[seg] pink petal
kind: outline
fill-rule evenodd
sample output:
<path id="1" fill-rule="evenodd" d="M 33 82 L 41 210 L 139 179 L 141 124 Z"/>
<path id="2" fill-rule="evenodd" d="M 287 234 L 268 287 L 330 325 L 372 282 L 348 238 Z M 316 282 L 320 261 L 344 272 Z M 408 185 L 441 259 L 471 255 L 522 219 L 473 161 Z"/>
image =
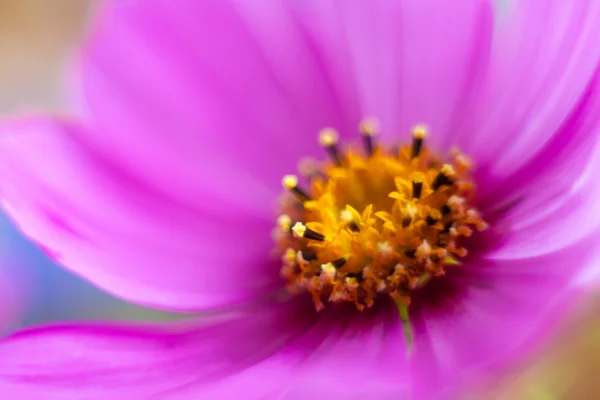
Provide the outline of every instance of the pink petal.
<path id="1" fill-rule="evenodd" d="M 381 119 L 388 133 L 402 133 L 415 123 L 426 122 L 443 135 L 454 121 L 463 104 L 474 93 L 474 81 L 487 66 L 493 24 L 491 2 L 484 0 L 467 1 L 458 6 L 441 1 L 392 3 L 384 1 L 368 2 L 332 2 L 326 5 L 316 1 L 257 4 L 233 0 L 208 2 L 152 0 L 144 3 L 130 2 L 107 9 L 84 57 L 81 70 L 86 103 L 103 132 L 98 140 L 110 150 L 134 149 L 123 162 L 141 167 L 153 181 L 169 187 L 191 182 L 198 184 L 198 178 L 191 174 L 198 159 L 209 163 L 214 152 L 273 183 L 301 157 L 316 153 L 314 135 L 322 126 L 333 126 L 348 134 L 354 132 L 359 117 L 372 115 Z M 189 194 L 189 185 L 177 188 Z M 280 166 L 274 171 L 267 159 Z M 144 142 L 137 139 L 139 133 L 145 133 Z M 179 182 L 172 182 L 173 173 L 180 177 Z M 299 139 L 292 147 L 288 141 Z"/>
<path id="2" fill-rule="evenodd" d="M 354 133 L 360 116 L 379 116 L 388 133 L 401 134 L 417 122 L 427 121 L 442 137 L 455 120 L 462 104 L 473 95 L 473 80 L 486 67 L 492 27 L 490 1 L 472 0 L 458 7 L 442 2 L 392 4 L 388 2 L 341 2 L 324 5 L 315 1 L 264 5 L 237 1 L 196 2 L 189 0 L 164 1 L 154 0 L 142 4 L 130 2 L 107 9 L 84 57 L 81 70 L 85 101 L 99 128 L 90 140 L 146 179 L 187 200 L 204 198 L 208 184 L 213 196 L 235 201 L 243 193 L 247 206 L 264 204 L 264 194 L 275 195 L 281 175 L 294 169 L 295 163 L 304 156 L 321 154 L 314 137 L 321 127 L 334 126 L 347 135 Z M 211 174 L 198 174 L 198 160 Z M 232 187 L 231 181 L 245 183 Z"/>
<path id="3" fill-rule="evenodd" d="M 533 258 L 493 262 L 482 260 L 475 260 L 443 279 L 432 282 L 416 300 L 413 309 L 416 343 L 423 350 L 415 360 L 417 387 L 425 392 L 440 391 L 426 384 L 434 381 L 450 390 L 454 387 L 475 382 L 493 371 L 498 372 L 510 365 L 520 362 L 547 343 L 557 325 L 569 311 L 582 292 L 576 281 L 577 272 L 593 267 L 597 269 L 600 261 L 600 254 L 593 247 L 596 239 L 592 238 L 577 245 L 562 249 L 558 252 Z"/>
<path id="4" fill-rule="evenodd" d="M 303 357 L 294 344 L 294 340 L 304 332 L 311 319 L 303 317 L 298 308 L 286 305 L 255 311 L 243 316 L 229 316 L 222 321 L 216 320 L 192 327 L 164 327 L 74 326 L 41 328 L 23 332 L 9 338 L 0 345 L 0 393 L 1 397 L 59 399 L 71 398 L 104 399 L 111 397 L 137 399 L 159 396 L 163 398 L 184 398 L 181 394 L 191 389 L 202 398 L 273 398 L 274 394 L 283 391 L 290 378 L 290 372 Z"/>
<path id="5" fill-rule="evenodd" d="M 478 165 L 486 171 L 488 189 L 525 167 L 559 141 L 556 136 L 565 135 L 564 142 L 568 141 L 569 133 L 565 131 L 565 123 L 578 124 L 573 120 L 574 113 L 579 113 L 578 118 L 585 118 L 578 109 L 591 89 L 600 59 L 600 48 L 596 45 L 600 32 L 600 4 L 595 0 L 586 0 L 566 3 L 560 0 L 544 1 L 514 1 L 498 10 L 497 25 L 486 86 L 477 104 L 463 111 L 473 117 L 466 116 L 465 126 L 457 132 L 450 144 L 456 144 L 475 157 Z M 576 140 L 585 140 L 583 135 Z M 589 109 L 584 112 L 597 112 Z M 546 163 L 552 159 L 547 157 Z"/>
<path id="6" fill-rule="evenodd" d="M 329 398 L 357 400 L 373 397 L 388 400 L 403 398 L 413 389 L 410 374 L 409 354 L 398 311 L 394 305 L 383 303 L 373 309 L 362 312 L 351 310 L 336 309 L 334 305 L 330 310 L 326 310 L 325 317 L 312 327 L 315 347 L 310 353 L 298 372 L 298 377 L 284 399 L 297 400 L 311 398 L 318 398 L 325 395 Z"/>
<path id="7" fill-rule="evenodd" d="M 421 122 L 429 125 L 433 132 L 432 143 L 440 143 L 442 138 L 453 133 L 454 124 L 476 92 L 479 81 L 487 67 L 493 27 L 491 2 L 484 0 L 465 1 L 458 4 L 441 1 L 392 2 L 383 0 L 365 2 L 355 1 L 324 2 L 311 0 L 297 3 L 298 13 L 330 55 L 331 63 L 348 64 L 353 68 L 363 115 L 380 118 L 387 140 L 408 139 L 409 128 Z"/>
<path id="8" fill-rule="evenodd" d="M 62 399 L 83 396 L 87 399 L 126 398 L 199 398 L 222 399 L 238 398 L 259 399 L 301 399 L 305 394 L 341 396 L 350 400 L 374 393 L 382 394 L 382 399 L 392 399 L 406 392 L 407 378 L 403 339 L 390 318 L 379 319 L 374 315 L 351 320 L 328 313 L 316 321 L 317 316 L 308 300 L 301 306 L 296 302 L 230 316 L 180 331 L 153 328 L 99 327 L 67 327 L 43 328 L 24 332 L 9 338 L 0 344 L 0 395 L 27 398 Z"/>
<path id="9" fill-rule="evenodd" d="M 489 198 L 492 204 L 516 200 L 516 204 L 492 222 L 492 230 L 502 237 L 501 243 L 487 256 L 492 259 L 500 259 L 530 257 L 540 254 L 548 253 L 576 242 L 597 231 L 600 224 L 600 211 L 598 207 L 600 192 L 597 182 L 597 172 L 600 168 L 600 79 L 595 79 L 591 84 L 590 92 L 586 96 L 580 112 L 561 130 L 541 152 L 516 173 L 493 191 Z"/>
<path id="10" fill-rule="evenodd" d="M 156 187 L 145 183 L 115 167 L 111 159 L 79 144 L 85 129 L 77 123 L 35 118 L 3 124 L 0 142 L 0 197 L 4 207 L 19 225 L 26 235 L 37 241 L 54 254 L 59 262 L 110 291 L 129 300 L 167 307 L 191 309 L 209 307 L 261 296 L 280 286 L 278 261 L 269 257 L 273 244 L 270 235 L 273 220 L 241 210 L 229 209 L 227 204 L 219 203 L 223 210 L 217 213 L 178 201 Z"/>
<path id="11" fill-rule="evenodd" d="M 358 118 L 352 97 L 341 96 L 339 77 L 333 78 L 315 43 L 285 3 L 270 2 L 268 7 L 262 3 L 212 0 L 199 2 L 194 0 L 152 0 L 146 1 L 112 2 L 114 6 L 102 6 L 102 14 L 84 53 L 80 68 L 84 99 L 96 128 L 83 141 L 110 155 L 116 164 L 183 201 L 201 203 L 206 210 L 218 209 L 223 201 L 262 213 L 269 213 L 280 188 L 280 180 L 283 175 L 295 171 L 297 162 L 305 156 L 323 156 L 317 140 L 318 131 L 325 126 L 333 126 L 345 132 L 357 132 Z"/>

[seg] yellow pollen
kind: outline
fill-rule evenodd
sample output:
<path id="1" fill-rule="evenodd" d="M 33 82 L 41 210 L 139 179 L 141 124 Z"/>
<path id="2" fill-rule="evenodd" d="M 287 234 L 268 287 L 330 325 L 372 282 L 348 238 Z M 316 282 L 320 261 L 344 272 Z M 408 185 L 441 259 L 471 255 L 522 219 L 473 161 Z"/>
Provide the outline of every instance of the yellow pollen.
<path id="1" fill-rule="evenodd" d="M 352 222 L 354 218 L 352 214 L 353 213 L 348 210 L 345 209 L 340 211 L 340 220 L 347 223 L 350 222 Z"/>
<path id="2" fill-rule="evenodd" d="M 336 270 L 332 263 L 327 263 L 322 265 L 321 266 L 321 270 L 322 272 L 321 276 L 323 276 L 327 278 L 331 279 L 335 278 Z"/>
<path id="3" fill-rule="evenodd" d="M 292 229 L 294 237 L 299 238 L 304 237 L 304 235 L 306 231 L 306 226 L 301 223 L 302 222 L 297 222 Z"/>
<path id="4" fill-rule="evenodd" d="M 359 128 L 360 133 L 364 136 L 374 136 L 378 134 L 378 123 L 376 120 L 372 119 L 366 119 L 362 121 L 361 122 Z"/>
<path id="5" fill-rule="evenodd" d="M 447 204 L 451 207 L 458 207 L 464 204 L 465 199 L 461 197 L 455 195 L 451 195 L 453 196 L 450 196 L 447 202 Z"/>
<path id="6" fill-rule="evenodd" d="M 296 259 L 296 251 L 292 248 L 288 248 L 284 253 L 282 260 L 283 260 L 285 265 L 292 265 L 295 263 Z"/>
<path id="7" fill-rule="evenodd" d="M 445 176 L 450 177 L 454 176 L 455 175 L 455 171 L 453 166 L 449 164 L 444 164 L 440 169 L 440 170 Z"/>
<path id="8" fill-rule="evenodd" d="M 424 240 L 417 248 L 415 254 L 416 258 L 423 259 L 428 258 L 432 251 L 432 248 L 426 240 Z"/>
<path id="9" fill-rule="evenodd" d="M 296 175 L 285 175 L 282 179 L 282 185 L 285 189 L 290 190 L 295 189 L 298 185 L 298 179 Z"/>
<path id="10" fill-rule="evenodd" d="M 377 248 L 380 254 L 383 255 L 388 255 L 392 254 L 393 250 L 393 249 L 390 244 L 386 241 L 387 242 L 383 242 L 377 243 Z"/>
<path id="11" fill-rule="evenodd" d="M 319 172 L 319 165 L 314 159 L 306 158 L 301 160 L 298 164 L 298 170 L 302 176 L 309 178 L 315 177 Z"/>
<path id="12" fill-rule="evenodd" d="M 332 128 L 325 128 L 320 132 L 319 136 L 319 140 L 321 145 L 325 147 L 330 147 L 336 145 L 339 139 L 339 136 L 336 130 Z"/>
<path id="13" fill-rule="evenodd" d="M 470 176 L 472 162 L 455 148 L 447 158 L 434 154 L 425 144 L 427 129 L 422 125 L 414 126 L 411 142 L 399 148 L 380 145 L 373 139 L 379 128 L 375 120 L 366 119 L 358 126 L 364 142 L 362 147 L 352 144 L 338 148 L 339 135 L 335 129 L 325 128 L 319 134 L 319 141 L 329 155 L 329 161 L 301 163 L 308 187 L 299 188 L 297 175 L 287 175 L 281 180 L 285 191 L 277 224 L 280 233 L 275 235 L 276 249 L 282 261 L 281 276 L 287 280 L 289 290 L 295 294 L 306 292 L 310 294 L 317 310 L 323 309 L 327 303 L 353 303 L 359 311 L 370 307 L 379 299 L 387 296 L 407 308 L 415 290 L 419 290 L 433 279 L 442 279 L 448 268 L 460 268 L 462 258 L 468 254 L 465 239 L 488 226 L 473 204 L 475 186 Z"/>
<path id="14" fill-rule="evenodd" d="M 413 129 L 412 134 L 414 138 L 418 139 L 422 139 L 426 138 L 427 134 L 427 128 L 423 125 L 416 125 Z"/>
<path id="15" fill-rule="evenodd" d="M 413 219 L 416 215 L 418 210 L 414 205 L 409 203 L 405 206 L 404 210 L 407 216 L 409 216 Z"/>
<path id="16" fill-rule="evenodd" d="M 290 217 L 286 214 L 282 214 L 277 220 L 277 225 L 284 231 L 289 231 L 291 228 L 292 221 Z"/>

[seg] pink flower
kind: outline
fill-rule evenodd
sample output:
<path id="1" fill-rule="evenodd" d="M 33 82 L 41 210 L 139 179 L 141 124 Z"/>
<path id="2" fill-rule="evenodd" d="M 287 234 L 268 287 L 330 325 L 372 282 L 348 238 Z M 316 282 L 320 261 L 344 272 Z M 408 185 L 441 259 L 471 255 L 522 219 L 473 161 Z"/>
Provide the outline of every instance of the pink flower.
<path id="1" fill-rule="evenodd" d="M 167 327 L 73 326 L 35 329 L 14 335 L 0 345 L 0 394 L 14 398 L 105 398 L 398 399 L 411 392 L 415 398 L 439 397 L 512 361 L 540 342 L 597 273 L 596 243 L 600 226 L 598 171 L 600 165 L 599 118 L 600 1 L 520 1 L 495 11 L 490 1 L 304 1 L 147 0 L 102 7 L 104 11 L 82 55 L 79 97 L 85 105 L 76 117 L 32 117 L 4 123 L 0 143 L 0 194 L 4 205 L 26 234 L 53 252 L 62 264 L 109 291 L 131 301 L 169 309 L 195 311 L 216 309 L 199 322 Z M 312 166 L 312 183 L 288 175 L 284 182 L 290 193 L 279 203 L 282 177 L 295 171 L 297 162 L 308 156 L 324 161 L 324 149 L 333 161 Z M 359 140 L 358 123 L 366 117 L 376 117 L 380 125 L 362 125 L 364 148 L 343 146 Z M 324 126 L 337 129 L 322 132 L 320 147 L 315 137 Z M 462 153 L 444 159 L 455 145 Z"/>

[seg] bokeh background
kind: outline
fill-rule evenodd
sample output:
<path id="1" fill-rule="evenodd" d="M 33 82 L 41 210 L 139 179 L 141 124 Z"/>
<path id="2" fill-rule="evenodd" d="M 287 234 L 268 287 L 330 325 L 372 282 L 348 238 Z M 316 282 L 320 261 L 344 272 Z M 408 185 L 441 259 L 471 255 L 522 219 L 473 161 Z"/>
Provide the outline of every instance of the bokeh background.
<path id="1" fill-rule="evenodd" d="M 33 109 L 60 109 L 63 75 L 69 59 L 84 31 L 92 0 L 0 0 L 0 115 L 11 114 Z M 0 260 L 4 260 L 1 267 L 18 271 L 20 278 L 17 283 L 27 292 L 24 316 L 14 328 L 56 321 L 91 319 L 154 320 L 174 318 L 170 315 L 130 305 L 112 297 L 57 266 L 41 251 L 22 237 L 6 218 L 0 215 Z M 551 343 L 536 356 L 508 375 L 492 391 L 478 392 L 465 397 L 469 399 L 530 399 L 534 400 L 567 399 L 600 399 L 600 296 L 591 293 L 584 307 L 568 321 Z"/>
<path id="2" fill-rule="evenodd" d="M 91 1 L 85 0 L 0 0 L 0 114 L 5 115 L 41 109 L 60 110 L 62 89 L 68 61 L 83 33 Z M 120 301 L 103 292 L 74 275 L 58 267 L 40 250 L 21 236 L 8 220 L 0 213 L 0 261 L 13 271 L 17 270 L 19 277 L 18 283 L 27 295 L 24 299 L 26 309 L 23 317 L 18 323 L 21 327 L 53 321 L 92 319 L 112 319 L 141 320 L 170 318 L 167 314 L 141 308 Z"/>

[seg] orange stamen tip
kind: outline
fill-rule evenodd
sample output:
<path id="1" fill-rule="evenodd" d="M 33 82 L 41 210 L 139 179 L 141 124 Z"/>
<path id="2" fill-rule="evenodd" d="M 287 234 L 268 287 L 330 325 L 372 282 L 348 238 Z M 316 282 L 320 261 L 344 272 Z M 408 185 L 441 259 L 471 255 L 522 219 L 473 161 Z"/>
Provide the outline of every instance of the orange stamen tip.
<path id="1" fill-rule="evenodd" d="M 414 172 L 411 177 L 411 180 L 414 182 L 423 182 L 425 178 L 424 174 L 421 172 Z"/>
<path id="2" fill-rule="evenodd" d="M 416 125 L 412 130 L 412 134 L 414 138 L 419 139 L 423 139 L 427 137 L 427 133 L 428 131 L 426 126 L 422 125 Z"/>
<path id="3" fill-rule="evenodd" d="M 285 189 L 290 190 L 295 189 L 298 185 L 298 179 L 296 175 L 290 174 L 289 175 L 285 175 L 282 179 L 282 185 Z"/>
<path id="4" fill-rule="evenodd" d="M 339 135 L 337 131 L 335 129 L 331 128 L 323 128 L 319 133 L 319 141 L 321 145 L 325 147 L 329 147 L 333 146 L 337 144 L 339 139 Z"/>
<path id="5" fill-rule="evenodd" d="M 377 120 L 372 118 L 368 118 L 361 121 L 359 126 L 359 130 L 362 135 L 367 136 L 374 136 L 378 134 L 379 130 L 379 124 Z"/>

